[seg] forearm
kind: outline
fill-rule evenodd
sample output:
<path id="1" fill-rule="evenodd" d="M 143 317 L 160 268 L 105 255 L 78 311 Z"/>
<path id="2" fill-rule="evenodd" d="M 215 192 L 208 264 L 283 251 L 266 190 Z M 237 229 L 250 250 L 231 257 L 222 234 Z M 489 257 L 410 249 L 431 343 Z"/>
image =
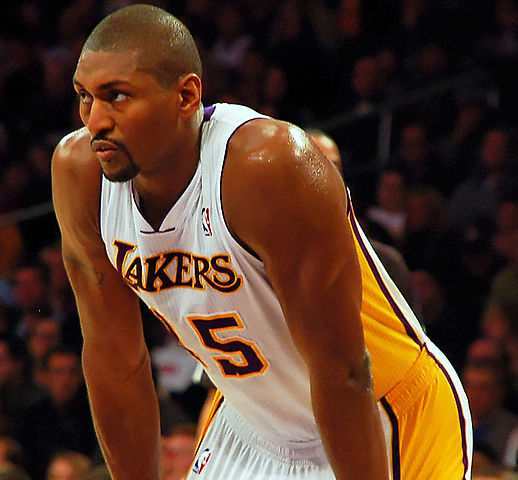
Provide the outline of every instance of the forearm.
<path id="1" fill-rule="evenodd" d="M 314 412 L 321 434 L 328 458 L 334 470 L 337 480 L 388 480 L 387 452 L 379 413 L 372 390 L 364 382 L 353 377 L 319 372 L 312 372 L 311 379 L 312 399 Z"/>
<path id="2" fill-rule="evenodd" d="M 94 350 L 90 351 L 85 347 L 83 351 L 83 363 L 95 428 L 104 457 L 114 480 L 158 480 L 160 476 L 160 435 L 158 403 L 152 379 L 149 358 L 147 354 L 143 356 L 142 361 L 132 370 L 123 365 L 117 365 L 113 358 L 102 358 L 102 353 Z"/>

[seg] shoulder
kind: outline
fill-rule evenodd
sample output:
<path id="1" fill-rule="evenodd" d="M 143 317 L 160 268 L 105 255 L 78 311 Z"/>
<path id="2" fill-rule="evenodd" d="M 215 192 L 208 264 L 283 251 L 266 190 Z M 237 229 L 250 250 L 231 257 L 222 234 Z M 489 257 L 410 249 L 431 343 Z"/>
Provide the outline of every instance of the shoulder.
<path id="1" fill-rule="evenodd" d="M 95 160 L 95 156 L 90 147 L 90 136 L 86 128 L 81 128 L 63 137 L 56 147 L 53 156 L 53 164 L 54 168 L 63 169 L 70 173 L 83 170 L 90 170 L 100 172 L 100 168 L 98 164 Z"/>
<path id="2" fill-rule="evenodd" d="M 297 155 L 302 147 L 309 149 L 317 148 L 312 143 L 307 134 L 300 128 L 288 122 L 277 120 L 270 118 L 255 118 L 245 123 L 238 128 L 229 143 L 229 154 L 238 154 L 242 157 L 247 158 L 252 156 L 256 161 L 260 155 L 268 154 L 268 158 L 271 158 L 272 154 L 283 155 L 290 154 Z"/>
<path id="3" fill-rule="evenodd" d="M 243 188 L 262 189 L 269 187 L 282 186 L 289 183 L 294 187 L 293 182 L 311 177 L 312 181 L 318 183 L 321 177 L 318 173 L 324 176 L 330 172 L 332 166 L 302 129 L 290 123 L 268 118 L 250 120 L 238 128 L 229 142 L 225 170 L 226 177 L 236 178 Z"/>
<path id="4" fill-rule="evenodd" d="M 81 220 L 91 225 L 95 225 L 97 231 L 101 177 L 101 169 L 99 163 L 90 147 L 90 136 L 86 129 L 82 128 L 67 135 L 59 142 L 55 149 L 52 161 L 52 183 L 54 207 L 62 230 L 76 228 Z"/>
<path id="5" fill-rule="evenodd" d="M 234 235 L 261 256 L 260 245 L 270 244 L 278 245 L 284 239 L 272 236 L 274 230 L 285 239 L 288 234 L 294 238 L 304 234 L 308 240 L 308 229 L 317 235 L 332 230 L 329 221 L 340 218 L 345 224 L 346 198 L 343 182 L 336 168 L 320 151 L 302 129 L 289 123 L 270 119 L 257 119 L 242 125 L 230 140 L 222 180 L 222 202 L 227 224 Z M 334 211 L 338 212 L 338 216 L 330 215 Z"/>

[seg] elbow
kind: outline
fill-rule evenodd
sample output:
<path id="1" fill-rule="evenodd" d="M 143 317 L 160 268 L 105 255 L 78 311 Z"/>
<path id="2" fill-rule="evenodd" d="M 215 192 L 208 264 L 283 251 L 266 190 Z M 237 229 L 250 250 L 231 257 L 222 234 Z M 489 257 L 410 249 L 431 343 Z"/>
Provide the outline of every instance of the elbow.
<path id="1" fill-rule="evenodd" d="M 363 358 L 359 363 L 349 366 L 349 374 L 346 382 L 346 386 L 352 388 L 365 391 L 372 391 L 373 387 L 373 382 L 371 368 L 371 361 L 370 356 L 367 350 L 364 350 Z"/>
<path id="2" fill-rule="evenodd" d="M 332 385 L 345 387 L 347 390 L 359 392 L 373 392 L 373 379 L 372 377 L 370 355 L 365 349 L 362 355 L 356 359 L 349 359 L 345 356 L 340 355 L 329 358 L 308 364 L 310 373 L 311 383 L 314 385 Z"/>
<path id="3" fill-rule="evenodd" d="M 112 348 L 104 349 L 90 346 L 85 342 L 82 351 L 82 362 L 84 374 L 86 379 L 99 376 L 104 376 L 113 378 L 120 382 L 126 382 L 144 370 L 150 369 L 150 359 L 147 349 L 143 349 L 136 355 L 120 355 Z"/>

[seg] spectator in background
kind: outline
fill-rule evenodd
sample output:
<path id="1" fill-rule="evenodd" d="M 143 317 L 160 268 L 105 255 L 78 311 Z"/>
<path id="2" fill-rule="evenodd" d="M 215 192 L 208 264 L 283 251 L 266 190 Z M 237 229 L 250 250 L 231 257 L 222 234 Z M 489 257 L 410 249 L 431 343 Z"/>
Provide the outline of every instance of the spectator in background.
<path id="1" fill-rule="evenodd" d="M 488 102 L 481 93 L 464 92 L 456 98 L 456 112 L 453 126 L 443 137 L 439 143 L 439 150 L 442 164 L 447 174 L 446 182 L 448 183 L 446 194 L 450 195 L 454 187 L 471 174 L 474 161 L 477 157 L 482 138 L 488 128 L 490 117 Z"/>
<path id="2" fill-rule="evenodd" d="M 512 374 L 517 375 L 518 337 L 518 312 L 515 305 L 506 304 L 496 296 L 490 294 L 487 306 L 481 320 L 481 328 L 483 335 L 492 340 L 501 344 L 505 350 L 510 359 Z"/>
<path id="3" fill-rule="evenodd" d="M 434 40 L 430 40 L 421 45 L 417 52 L 416 59 L 416 75 L 414 81 L 419 85 L 428 85 L 446 78 L 450 65 L 450 52 L 441 44 Z"/>
<path id="4" fill-rule="evenodd" d="M 392 169 L 385 169 L 381 174 L 376 189 L 376 204 L 370 207 L 366 211 L 365 216 L 367 220 L 374 223 L 383 229 L 388 235 L 389 241 L 391 245 L 399 247 L 402 243 L 405 235 L 406 213 L 407 185 L 405 176 L 400 171 Z"/>
<path id="5" fill-rule="evenodd" d="M 161 438 L 163 480 L 179 480 L 183 479 L 192 464 L 196 445 L 196 424 L 185 424 L 177 426 Z"/>
<path id="6" fill-rule="evenodd" d="M 469 345 L 466 358 L 466 363 L 488 362 L 502 365 L 503 370 L 509 372 L 508 379 L 508 393 L 504 402 L 504 407 L 518 415 L 518 377 L 511 367 L 511 359 L 507 347 L 502 341 L 486 336 L 480 336 Z"/>
<path id="7" fill-rule="evenodd" d="M 20 445 L 13 438 L 6 436 L 0 436 L 0 478 L 3 480 L 30 480 L 23 468 L 23 452 Z"/>
<path id="8" fill-rule="evenodd" d="M 373 55 L 359 58 L 354 65 L 351 77 L 352 96 L 349 108 L 360 115 L 364 115 L 368 114 L 385 99 L 388 87 L 387 80 L 380 57 Z"/>
<path id="9" fill-rule="evenodd" d="M 203 54 L 202 56 L 206 57 L 205 53 L 207 49 L 207 46 L 213 44 L 216 33 L 216 28 L 214 23 L 215 9 L 216 7 L 213 0 L 187 0 L 183 2 L 185 5 L 183 9 L 182 20 L 186 24 L 192 25 L 193 35 L 197 46 Z"/>
<path id="10" fill-rule="evenodd" d="M 30 333 L 27 342 L 27 350 L 31 360 L 33 367 L 37 369 L 49 352 L 57 348 L 61 343 L 61 327 L 58 321 L 51 317 L 44 317 L 37 321 Z"/>
<path id="11" fill-rule="evenodd" d="M 111 476 L 109 471 L 107 467 L 104 465 L 103 465 L 92 468 L 86 475 L 84 480 L 111 480 Z"/>
<path id="12" fill-rule="evenodd" d="M 490 129 L 483 137 L 479 152 L 480 159 L 472 174 L 455 188 L 450 199 L 449 212 L 451 223 L 459 232 L 464 232 L 468 226 L 478 221 L 493 222 L 496 216 L 497 201 L 500 194 L 512 180 L 518 178 L 518 154 L 516 138 L 514 131 L 504 127 Z"/>
<path id="13" fill-rule="evenodd" d="M 67 316 L 76 314 L 75 302 L 73 296 L 73 292 L 67 277 L 63 261 L 60 243 L 55 243 L 40 250 L 39 255 L 41 261 L 46 267 L 48 271 L 49 281 L 47 285 L 49 292 L 50 302 L 54 310 L 59 313 L 62 321 L 65 321 Z"/>
<path id="14" fill-rule="evenodd" d="M 321 130 L 315 129 L 306 129 L 306 131 L 313 141 L 328 160 L 330 160 L 340 173 L 343 177 L 343 169 L 342 156 L 339 148 L 334 140 L 327 134 Z"/>
<path id="15" fill-rule="evenodd" d="M 492 28 L 483 36 L 478 38 L 476 46 L 487 66 L 496 80 L 501 97 L 501 112 L 503 120 L 514 122 L 518 121 L 517 111 L 518 103 L 516 97 L 516 85 L 518 77 L 518 2 L 514 0 L 497 0 L 491 4 L 493 8 L 492 14 L 493 20 Z"/>
<path id="16" fill-rule="evenodd" d="M 462 378 L 470 404 L 473 419 L 474 435 L 474 442 L 491 446 L 495 453 L 500 464 L 503 460 L 506 446 L 510 433 L 518 426 L 518 416 L 507 410 L 503 406 L 508 391 L 507 378 L 508 373 L 501 364 L 488 361 L 479 361 L 467 364 L 464 368 Z"/>
<path id="17" fill-rule="evenodd" d="M 503 464 L 506 468 L 512 470 L 517 473 L 518 469 L 518 427 L 513 430 L 509 436 L 506 446 L 504 455 Z"/>
<path id="18" fill-rule="evenodd" d="M 499 466 L 491 465 L 485 468 L 475 471 L 474 475 L 472 476 L 472 480 L 501 480 L 505 477 L 502 477 L 503 471 Z"/>
<path id="19" fill-rule="evenodd" d="M 476 329 L 476 320 L 463 315 L 463 305 L 459 305 L 449 293 L 450 289 L 444 286 L 444 273 L 436 271 L 430 267 L 417 269 L 412 272 L 413 287 L 417 297 L 417 301 L 421 308 L 419 318 L 424 325 L 428 336 L 448 357 L 451 362 L 459 371 L 464 361 L 469 341 L 475 335 L 471 332 Z"/>
<path id="20" fill-rule="evenodd" d="M 22 422 L 20 436 L 20 442 L 26 451 L 31 453 L 27 470 L 34 478 L 43 478 L 45 471 L 52 456 L 62 450 L 73 450 L 88 456 L 93 454 L 96 446 L 96 441 L 82 374 L 79 357 L 75 352 L 64 349 L 58 349 L 50 352 L 44 360 L 42 367 L 42 375 L 47 392 L 47 396 L 27 410 Z"/>
<path id="21" fill-rule="evenodd" d="M 36 47 L 37 41 L 35 37 L 27 36 L 20 32 L 7 39 L 7 53 L 8 63 L 6 67 L 2 112 L 10 142 L 10 152 L 15 152 L 17 157 L 11 160 L 21 160 L 27 144 L 27 138 L 37 130 L 36 126 L 37 122 L 34 110 L 34 105 L 38 104 L 38 98 L 42 93 L 43 78 L 42 73 L 42 61 L 39 56 L 40 50 Z"/>
<path id="22" fill-rule="evenodd" d="M 305 9 L 303 3 L 292 0 L 287 0 L 278 3 L 267 40 L 267 52 L 272 64 L 276 66 L 281 66 L 286 76 L 287 86 L 287 103 L 297 107 L 296 117 L 282 119 L 298 123 L 304 114 L 299 111 L 303 109 L 305 114 L 311 116 L 310 111 L 320 112 L 323 107 L 323 97 L 307 95 L 316 80 L 320 80 L 319 74 L 322 70 L 320 64 L 322 57 L 322 51 L 316 41 L 317 37 L 305 14 Z"/>
<path id="23" fill-rule="evenodd" d="M 49 299 L 52 309 L 53 316 L 60 323 L 62 331 L 62 339 L 64 344 L 79 351 L 82 345 L 82 339 L 75 300 L 64 266 L 60 243 L 56 242 L 47 246 L 40 250 L 39 255 L 40 261 L 47 267 L 49 274 L 49 282 L 47 286 Z"/>
<path id="24" fill-rule="evenodd" d="M 14 283 L 13 290 L 15 302 L 21 313 L 31 312 L 40 308 L 48 307 L 48 296 L 47 292 L 48 280 L 48 272 L 42 264 L 26 264 L 18 268 L 14 276 Z"/>
<path id="25" fill-rule="evenodd" d="M 41 56 L 42 64 L 42 72 L 43 88 L 42 95 L 38 96 L 34 107 L 34 117 L 38 120 L 34 130 L 41 135 L 58 136 L 67 130 L 69 123 L 68 116 L 62 113 L 68 111 L 68 106 L 72 103 L 75 96 L 71 83 L 67 80 L 72 76 L 75 57 L 69 48 L 51 48 L 43 51 Z M 77 31 L 73 33 L 77 35 Z"/>
<path id="26" fill-rule="evenodd" d="M 390 160 L 391 167 L 400 171 L 405 175 L 408 184 L 415 187 L 426 186 L 434 187 L 442 193 L 446 190 L 445 181 L 445 172 L 442 171 L 441 165 L 433 144 L 430 138 L 428 129 L 423 122 L 414 122 L 405 124 L 401 131 L 396 153 L 395 157 Z"/>
<path id="27" fill-rule="evenodd" d="M 403 255 L 411 270 L 424 266 L 434 266 L 434 268 L 449 270 L 451 266 L 451 259 L 458 255 L 459 239 L 454 236 L 449 227 L 445 213 L 446 201 L 441 193 L 435 188 L 431 186 L 415 186 L 410 188 L 406 196 L 406 217 L 404 238 L 401 245 Z"/>
<path id="28" fill-rule="evenodd" d="M 452 77 L 458 64 L 452 60 L 455 53 L 445 38 L 434 37 L 426 39 L 423 44 L 419 45 L 414 58 L 415 64 L 411 70 L 414 73 L 409 75 L 412 80 L 414 89 L 428 88 L 430 97 L 425 100 L 417 100 L 405 109 L 408 118 L 421 119 L 426 119 L 427 136 L 434 138 L 444 134 L 451 125 L 455 112 L 452 92 L 434 88 L 435 85 L 440 85 Z M 448 35 L 444 31 L 444 36 Z M 436 187 L 440 186 L 434 183 Z"/>
<path id="29" fill-rule="evenodd" d="M 4 213 L 16 210 L 23 207 L 24 196 L 29 184 L 30 175 L 25 165 L 21 162 L 8 165 L 2 173 L 0 177 L 0 212 Z"/>
<path id="30" fill-rule="evenodd" d="M 14 224 L 0 224 L 0 289 L 4 291 L 7 290 L 8 278 L 9 280 L 21 262 L 24 245 L 22 235 L 18 225 Z M 3 303 L 9 302 L 8 298 L 1 293 L 0 294 L 0 304 Z"/>
<path id="31" fill-rule="evenodd" d="M 33 382 L 29 371 L 28 358 L 25 346 L 22 341 L 15 337 L 0 337 L 0 434 L 9 434 L 16 435 L 20 426 L 21 421 L 27 410 L 40 400 L 44 395 L 42 390 Z"/>
<path id="32" fill-rule="evenodd" d="M 71 451 L 65 451 L 57 454 L 53 457 L 47 469 L 45 480 L 85 480 L 92 467 L 91 462 L 86 456 L 80 453 Z"/>
<path id="33" fill-rule="evenodd" d="M 168 430 L 178 424 L 190 421 L 195 422 L 203 405 L 204 393 L 199 385 L 195 385 L 192 380 L 196 365 L 196 361 L 179 342 L 177 337 L 173 332 L 163 329 L 162 341 L 150 349 L 151 360 L 156 374 L 155 382 L 159 398 L 162 430 Z"/>
<path id="34" fill-rule="evenodd" d="M 16 334 L 23 339 L 27 338 L 35 323 L 38 319 L 50 312 L 50 302 L 48 288 L 48 271 L 41 263 L 31 263 L 18 268 L 14 276 L 13 292 L 15 301 L 14 306 L 14 313 L 18 320 L 18 324 L 16 328 Z"/>
<path id="35" fill-rule="evenodd" d="M 509 364 L 509 359 L 507 354 L 500 343 L 490 338 L 484 337 L 480 337 L 475 340 L 469 345 L 467 353 L 466 362 L 469 363 L 481 361 L 487 361 L 499 363 L 506 366 L 507 369 Z"/>
<path id="36" fill-rule="evenodd" d="M 264 55 L 259 49 L 251 47 L 245 51 L 242 59 L 237 69 L 237 80 L 235 90 L 239 98 L 239 102 L 248 105 L 252 108 L 256 109 L 260 108 L 263 83 L 265 83 L 265 73 L 268 64 Z"/>
<path id="37" fill-rule="evenodd" d="M 246 30 L 245 14 L 241 5 L 235 2 L 226 1 L 220 6 L 215 11 L 216 38 L 212 47 L 209 51 L 209 54 L 218 65 L 230 74 L 235 73 L 241 65 L 247 50 L 251 45 L 252 39 Z"/>
<path id="38" fill-rule="evenodd" d="M 37 252 L 43 247 L 53 242 L 57 235 L 58 229 L 57 223 L 50 206 L 52 197 L 51 190 L 51 168 L 52 146 L 49 142 L 41 140 L 37 140 L 28 146 L 24 164 L 28 177 L 21 206 L 27 208 L 47 203 L 47 213 L 41 215 L 29 222 L 20 222 L 20 228 L 23 238 L 25 249 L 25 256 L 33 261 L 37 259 Z"/>
<path id="39" fill-rule="evenodd" d="M 469 226 L 460 238 L 458 257 L 450 257 L 458 259 L 453 270 L 450 285 L 455 285 L 454 291 L 458 299 L 467 305 L 469 318 L 480 319 L 485 306 L 486 297 L 492 280 L 501 265 L 501 261 L 493 247 L 492 240 L 494 233 L 494 223 L 480 220 Z M 454 238 L 457 238 L 457 233 L 453 232 Z"/>
<path id="40" fill-rule="evenodd" d="M 296 116 L 295 107 L 291 105 L 288 96 L 288 87 L 286 73 L 282 68 L 271 64 L 266 70 L 264 82 L 262 88 L 261 104 L 259 107 L 259 111 L 270 116 L 287 120 Z"/>
<path id="41" fill-rule="evenodd" d="M 497 230 L 494 240 L 495 247 L 502 256 L 505 262 L 503 266 L 493 278 L 487 298 L 487 304 L 485 313 L 482 319 L 482 329 L 488 337 L 501 342 L 510 358 L 514 382 L 518 393 L 518 187 L 514 187 L 503 195 L 498 205 L 496 218 L 497 224 Z"/>

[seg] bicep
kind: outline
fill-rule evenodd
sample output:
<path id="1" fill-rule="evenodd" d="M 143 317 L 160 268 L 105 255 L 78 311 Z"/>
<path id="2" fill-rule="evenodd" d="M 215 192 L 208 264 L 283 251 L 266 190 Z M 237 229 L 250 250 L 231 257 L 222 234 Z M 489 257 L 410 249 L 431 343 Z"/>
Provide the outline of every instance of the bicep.
<path id="1" fill-rule="evenodd" d="M 292 191 L 278 214 L 274 228 L 280 233 L 274 243 L 267 241 L 263 243 L 261 252 L 267 272 L 284 309 L 287 322 L 293 337 L 306 360 L 313 365 L 328 365 L 338 357 L 355 365 L 363 358 L 365 348 L 360 314 L 362 281 L 351 230 L 347 221 L 344 196 L 341 185 L 329 185 L 335 180 L 326 176 L 323 180 L 328 186 L 324 193 L 317 187 L 301 188 L 300 192 Z M 291 211 L 297 211 L 296 219 L 292 218 Z"/>
<path id="2" fill-rule="evenodd" d="M 138 300 L 136 296 L 124 282 L 109 260 L 99 231 L 98 220 L 100 177 L 98 166 L 91 162 L 83 161 L 83 156 L 89 152 L 59 146 L 53 158 L 53 200 L 61 232 L 64 264 L 74 292 L 79 313 L 85 346 L 121 352 L 127 351 L 129 356 L 142 349 L 143 337 Z"/>
<path id="3" fill-rule="evenodd" d="M 364 361 L 365 348 L 360 315 L 361 301 L 361 276 L 352 235 L 347 218 L 345 189 L 342 180 L 328 161 L 309 145 L 298 152 L 287 146 L 266 162 L 255 162 L 239 169 L 240 162 L 235 161 L 237 175 L 229 175 L 225 187 L 229 187 L 225 211 L 229 213 L 229 222 L 239 238 L 261 257 L 265 265 L 268 276 L 279 299 L 294 341 L 308 364 L 317 365 L 340 356 L 344 361 L 354 365 Z M 234 183 L 231 178 L 238 178 L 239 182 Z"/>

